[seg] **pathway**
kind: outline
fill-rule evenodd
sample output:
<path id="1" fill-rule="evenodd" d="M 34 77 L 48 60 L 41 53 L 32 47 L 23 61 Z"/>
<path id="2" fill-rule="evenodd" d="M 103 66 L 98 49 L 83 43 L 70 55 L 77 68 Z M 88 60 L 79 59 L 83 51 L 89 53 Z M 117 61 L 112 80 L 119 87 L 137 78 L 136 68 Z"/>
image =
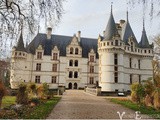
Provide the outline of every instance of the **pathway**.
<path id="1" fill-rule="evenodd" d="M 122 117 L 124 118 L 131 119 L 135 118 L 135 111 L 131 110 L 120 105 L 109 102 L 109 100 L 107 100 L 103 97 L 99 97 L 88 94 L 81 90 L 66 90 L 66 91 L 62 97 L 62 98 L 58 104 L 56 105 L 47 119 L 119 119 L 119 114 L 118 116 L 117 111 L 120 111 L 121 113 L 124 111 L 127 113 Z M 141 115 L 143 119 L 147 118 L 149 117 L 145 115 Z"/>

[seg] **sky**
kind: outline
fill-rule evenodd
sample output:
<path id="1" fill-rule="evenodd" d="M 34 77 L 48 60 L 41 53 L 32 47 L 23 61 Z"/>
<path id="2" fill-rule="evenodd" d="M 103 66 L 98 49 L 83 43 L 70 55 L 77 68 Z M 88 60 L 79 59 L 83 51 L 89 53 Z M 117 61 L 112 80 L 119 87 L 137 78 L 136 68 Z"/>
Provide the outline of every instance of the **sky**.
<path id="1" fill-rule="evenodd" d="M 122 19 L 126 20 L 126 12 L 128 7 L 129 17 L 129 21 L 135 35 L 139 42 L 141 37 L 143 24 L 143 9 L 142 5 L 138 4 L 137 3 L 134 7 L 130 7 L 132 6 L 125 4 L 127 3 L 126 1 L 128 0 L 68 0 L 63 4 L 64 6 L 64 13 L 62 18 L 61 21 L 58 26 L 53 29 L 52 33 L 55 34 L 72 36 L 74 34 L 78 32 L 76 31 L 81 31 L 81 35 L 82 37 L 93 38 L 98 38 L 99 34 L 103 35 L 103 32 L 107 25 L 108 20 L 110 15 L 111 6 L 111 2 L 113 2 L 113 13 L 115 21 L 116 22 L 120 22 L 118 21 Z M 159 29 L 160 27 L 159 17 L 156 16 L 154 20 L 150 21 L 150 17 L 148 12 L 146 12 L 145 19 L 145 26 L 147 35 L 149 38 L 160 33 Z M 40 28 L 40 32 L 44 33 L 46 32 L 46 28 L 42 28 L 41 30 Z M 145 10 L 149 11 L 149 9 Z"/>

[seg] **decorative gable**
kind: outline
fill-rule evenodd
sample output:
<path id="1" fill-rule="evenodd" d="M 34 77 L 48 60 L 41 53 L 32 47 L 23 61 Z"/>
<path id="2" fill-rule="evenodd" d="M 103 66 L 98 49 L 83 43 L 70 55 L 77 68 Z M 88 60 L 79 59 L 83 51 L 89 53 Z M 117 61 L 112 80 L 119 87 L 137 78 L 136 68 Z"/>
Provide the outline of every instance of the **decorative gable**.
<path id="1" fill-rule="evenodd" d="M 75 34 L 72 39 L 70 44 L 73 45 L 79 45 L 79 42 L 77 37 L 76 36 Z"/>

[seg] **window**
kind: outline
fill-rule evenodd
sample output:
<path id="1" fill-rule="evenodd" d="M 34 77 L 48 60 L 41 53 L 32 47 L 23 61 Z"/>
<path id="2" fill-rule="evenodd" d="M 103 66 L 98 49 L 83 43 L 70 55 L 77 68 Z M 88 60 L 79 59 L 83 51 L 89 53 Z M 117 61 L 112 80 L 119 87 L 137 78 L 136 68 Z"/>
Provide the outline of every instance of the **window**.
<path id="1" fill-rule="evenodd" d="M 94 66 L 90 66 L 90 73 L 94 73 Z"/>
<path id="2" fill-rule="evenodd" d="M 118 40 L 115 40 L 115 46 L 118 46 Z"/>
<path id="3" fill-rule="evenodd" d="M 15 52 L 15 56 L 17 56 L 17 52 Z"/>
<path id="4" fill-rule="evenodd" d="M 70 54 L 73 54 L 73 48 L 71 46 L 70 50 Z"/>
<path id="5" fill-rule="evenodd" d="M 78 60 L 75 60 L 75 66 L 78 66 Z"/>
<path id="6" fill-rule="evenodd" d="M 58 53 L 53 53 L 53 60 L 57 60 L 58 58 Z"/>
<path id="7" fill-rule="evenodd" d="M 114 79 L 115 83 L 118 83 L 118 72 L 115 72 L 114 75 Z"/>
<path id="8" fill-rule="evenodd" d="M 57 72 L 57 64 L 53 64 L 52 66 L 52 70 L 53 72 Z"/>
<path id="9" fill-rule="evenodd" d="M 94 77 L 90 77 L 89 82 L 89 84 L 94 84 Z"/>
<path id="10" fill-rule="evenodd" d="M 109 42 L 107 42 L 108 47 L 109 46 Z"/>
<path id="11" fill-rule="evenodd" d="M 118 65 L 118 55 L 116 54 L 114 54 L 114 64 L 117 65 Z"/>
<path id="12" fill-rule="evenodd" d="M 56 83 L 56 79 L 57 77 L 56 76 L 52 76 L 51 83 Z"/>
<path id="13" fill-rule="evenodd" d="M 69 78 L 73 78 L 72 77 L 73 72 L 71 70 L 69 73 Z"/>
<path id="14" fill-rule="evenodd" d="M 116 65 L 114 68 L 115 73 L 117 70 L 118 72 L 118 67 Z"/>
<path id="15" fill-rule="evenodd" d="M 130 73 L 130 84 L 132 84 L 132 75 Z"/>
<path id="16" fill-rule="evenodd" d="M 146 50 L 143 51 L 146 53 Z"/>
<path id="17" fill-rule="evenodd" d="M 36 66 L 36 71 L 41 71 L 41 63 L 37 63 Z"/>
<path id="18" fill-rule="evenodd" d="M 90 62 L 94 62 L 94 56 L 92 55 L 90 55 Z"/>
<path id="19" fill-rule="evenodd" d="M 113 42 L 111 42 L 111 45 L 113 45 Z"/>
<path id="20" fill-rule="evenodd" d="M 76 72 L 78 71 L 74 72 L 74 78 L 78 78 L 78 72 Z"/>
<path id="21" fill-rule="evenodd" d="M 42 59 L 42 52 L 37 52 L 37 59 Z"/>
<path id="22" fill-rule="evenodd" d="M 141 69 L 140 64 L 140 60 L 138 60 L 138 68 Z"/>
<path id="23" fill-rule="evenodd" d="M 130 68 L 132 68 L 132 58 L 129 59 Z"/>
<path id="24" fill-rule="evenodd" d="M 78 50 L 79 51 L 77 47 L 75 50 L 75 54 L 78 54 Z"/>
<path id="25" fill-rule="evenodd" d="M 139 75 L 139 83 L 141 83 L 141 75 Z"/>
<path id="26" fill-rule="evenodd" d="M 40 83 L 40 76 L 35 76 L 35 83 Z"/>
<path id="27" fill-rule="evenodd" d="M 73 66 L 73 60 L 70 60 L 69 62 L 69 66 Z"/>
<path id="28" fill-rule="evenodd" d="M 21 55 L 21 52 L 18 54 Z"/>
<path id="29" fill-rule="evenodd" d="M 134 51 L 133 48 L 133 42 L 131 42 L 131 51 L 133 52 Z"/>

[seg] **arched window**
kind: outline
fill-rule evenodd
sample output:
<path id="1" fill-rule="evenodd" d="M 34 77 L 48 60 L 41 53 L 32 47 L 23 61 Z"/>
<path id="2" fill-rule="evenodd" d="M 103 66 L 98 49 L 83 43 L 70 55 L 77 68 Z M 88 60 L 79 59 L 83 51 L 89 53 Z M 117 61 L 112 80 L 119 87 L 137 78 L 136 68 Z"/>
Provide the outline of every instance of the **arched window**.
<path id="1" fill-rule="evenodd" d="M 74 72 L 74 78 L 78 78 L 78 72 L 76 72 L 78 71 Z"/>
<path id="2" fill-rule="evenodd" d="M 78 60 L 75 60 L 75 66 L 78 66 Z"/>
<path id="3" fill-rule="evenodd" d="M 73 48 L 71 46 L 70 50 L 70 54 L 73 54 Z"/>
<path id="4" fill-rule="evenodd" d="M 72 78 L 72 71 L 70 71 L 69 74 L 69 78 Z"/>
<path id="5" fill-rule="evenodd" d="M 78 54 L 79 51 L 77 47 L 75 50 L 75 54 Z"/>
<path id="6" fill-rule="evenodd" d="M 73 66 L 73 60 L 70 60 L 69 62 L 69 66 Z"/>

